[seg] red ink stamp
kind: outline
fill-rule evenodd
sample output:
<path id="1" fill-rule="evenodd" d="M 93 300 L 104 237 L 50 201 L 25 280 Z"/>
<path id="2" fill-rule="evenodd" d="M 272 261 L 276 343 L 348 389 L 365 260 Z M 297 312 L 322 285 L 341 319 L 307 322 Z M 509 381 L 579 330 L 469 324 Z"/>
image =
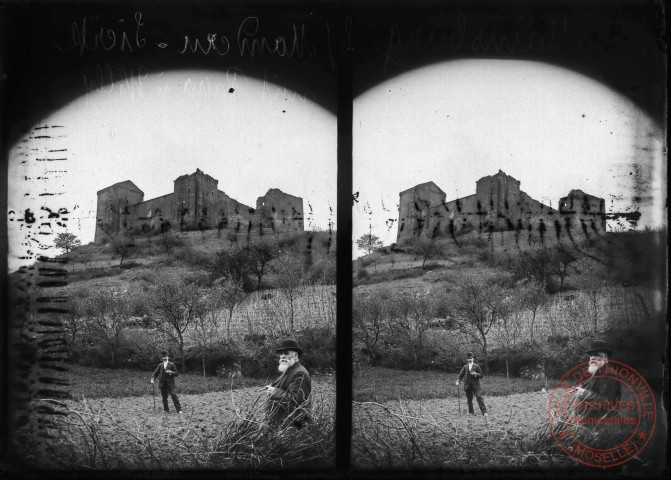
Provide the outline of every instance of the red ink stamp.
<path id="1" fill-rule="evenodd" d="M 625 463 L 638 455 L 645 447 L 653 434 L 657 412 L 653 393 L 644 378 L 634 369 L 623 363 L 611 360 L 599 362 L 588 361 L 573 368 L 560 379 L 552 393 L 549 404 L 549 418 L 551 431 L 557 443 L 566 454 L 582 464 L 594 467 L 612 467 Z"/>

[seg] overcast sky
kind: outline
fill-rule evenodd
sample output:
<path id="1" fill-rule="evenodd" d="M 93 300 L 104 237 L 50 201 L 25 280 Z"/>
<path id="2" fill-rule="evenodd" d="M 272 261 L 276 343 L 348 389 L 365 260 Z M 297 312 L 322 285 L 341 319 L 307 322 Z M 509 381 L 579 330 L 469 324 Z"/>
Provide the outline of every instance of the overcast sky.
<path id="1" fill-rule="evenodd" d="M 370 230 L 388 245 L 396 240 L 397 226 L 398 210 L 399 193 L 420 183 L 434 181 L 447 195 L 447 200 L 474 194 L 477 179 L 502 170 L 521 182 L 520 188 L 534 198 L 556 209 L 559 199 L 574 188 L 605 199 L 607 212 L 640 210 L 643 215 L 639 225 L 657 227 L 665 223 L 666 177 L 665 138 L 661 129 L 630 101 L 589 77 L 552 65 L 535 62 L 507 60 L 460 60 L 431 65 L 403 74 L 373 88 L 355 100 L 353 119 L 353 191 L 360 194 L 353 213 L 353 235 L 355 239 Z M 354 247 L 354 256 L 363 254 Z"/>
<path id="2" fill-rule="evenodd" d="M 244 204 L 255 207 L 257 198 L 273 187 L 304 199 L 305 229 L 326 229 L 336 218 L 337 135 L 335 116 L 299 94 L 274 84 L 238 75 L 207 71 L 175 71 L 137 77 L 130 81 L 113 83 L 81 97 L 37 124 L 60 127 L 32 131 L 10 150 L 8 201 L 9 265 L 10 272 L 32 260 L 18 260 L 29 251 L 33 254 L 57 255 L 62 252 L 50 247 L 54 235 L 38 235 L 39 231 L 57 233 L 69 230 L 86 244 L 94 239 L 97 191 L 120 181 L 131 180 L 144 192 L 146 200 L 173 192 L 173 181 L 179 176 L 192 173 L 198 168 L 219 181 L 219 189 Z M 52 228 L 40 225 L 48 215 L 41 206 L 56 210 L 65 207 L 70 213 L 66 227 L 51 221 Z M 36 213 L 37 223 L 28 231 L 24 223 L 10 220 L 22 217 L 27 208 Z M 67 160 L 46 162 L 38 159 L 63 157 Z M 47 135 L 53 138 L 28 138 Z"/>

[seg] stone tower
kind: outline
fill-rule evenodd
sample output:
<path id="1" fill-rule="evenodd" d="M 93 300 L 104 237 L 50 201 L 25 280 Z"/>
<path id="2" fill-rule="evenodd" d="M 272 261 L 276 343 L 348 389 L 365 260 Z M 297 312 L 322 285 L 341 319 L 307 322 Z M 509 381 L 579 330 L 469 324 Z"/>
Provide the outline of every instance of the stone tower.
<path id="1" fill-rule="evenodd" d="M 426 182 L 406 190 L 400 193 L 399 204 L 399 220 L 397 238 L 418 235 L 425 231 L 429 230 L 430 226 L 429 209 L 434 206 L 439 206 L 445 203 L 446 195 L 434 182 Z"/>
<path id="2" fill-rule="evenodd" d="M 217 225 L 218 219 L 218 213 L 217 206 L 219 201 L 218 180 L 217 180 L 198 169 L 193 174 L 180 176 L 174 182 L 174 205 L 176 217 L 182 229 L 189 227 L 212 227 Z"/>
<path id="3" fill-rule="evenodd" d="M 128 207 L 143 201 L 144 193 L 132 182 L 127 180 L 105 188 L 97 192 L 97 210 L 96 219 L 95 242 L 99 241 L 110 235 L 117 235 L 121 230 L 132 227 L 132 221 L 129 217 Z"/>
<path id="4" fill-rule="evenodd" d="M 494 224 L 498 223 L 500 219 L 508 219 L 514 222 L 518 220 L 519 215 L 520 195 L 520 181 L 506 174 L 501 169 L 497 174 L 480 178 L 476 183 L 477 211 L 483 215 L 485 219 Z"/>

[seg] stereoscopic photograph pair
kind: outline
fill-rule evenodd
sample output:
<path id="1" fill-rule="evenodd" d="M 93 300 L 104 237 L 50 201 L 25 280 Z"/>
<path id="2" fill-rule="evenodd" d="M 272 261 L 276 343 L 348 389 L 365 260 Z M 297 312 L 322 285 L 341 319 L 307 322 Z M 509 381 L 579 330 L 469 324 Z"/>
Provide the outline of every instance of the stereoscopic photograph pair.
<path id="1" fill-rule="evenodd" d="M 470 2 L 139 2 L 116 0 L 105 2 L 5 2 L 2 7 L 3 249 L 3 440 L 0 470 L 9 477 L 46 473 L 65 476 L 85 473 L 158 475 L 331 475 L 336 477 L 522 474 L 567 477 L 618 474 L 655 478 L 666 470 L 666 275 L 666 41 L 662 3 L 612 1 Z"/>

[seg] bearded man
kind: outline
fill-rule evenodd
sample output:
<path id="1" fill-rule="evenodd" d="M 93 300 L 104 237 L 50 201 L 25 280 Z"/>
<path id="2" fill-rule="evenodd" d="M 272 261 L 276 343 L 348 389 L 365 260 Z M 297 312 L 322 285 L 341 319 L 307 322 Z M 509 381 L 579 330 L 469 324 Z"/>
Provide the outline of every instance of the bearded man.
<path id="1" fill-rule="evenodd" d="M 579 400 L 589 402 L 609 401 L 616 402 L 620 400 L 621 396 L 621 383 L 616 379 L 605 375 L 605 367 L 612 352 L 604 340 L 595 340 L 586 352 L 589 356 L 588 372 L 592 376 L 578 388 Z"/>
<path id="2" fill-rule="evenodd" d="M 282 341 L 276 351 L 279 355 L 279 361 L 278 370 L 282 373 L 273 383 L 261 389 L 268 394 L 268 423 L 273 426 L 282 428 L 288 426 L 292 426 L 299 429 L 310 421 L 309 409 L 311 404 L 311 379 L 309 373 L 299 362 L 299 357 L 303 352 L 294 339 L 287 339 Z"/>

